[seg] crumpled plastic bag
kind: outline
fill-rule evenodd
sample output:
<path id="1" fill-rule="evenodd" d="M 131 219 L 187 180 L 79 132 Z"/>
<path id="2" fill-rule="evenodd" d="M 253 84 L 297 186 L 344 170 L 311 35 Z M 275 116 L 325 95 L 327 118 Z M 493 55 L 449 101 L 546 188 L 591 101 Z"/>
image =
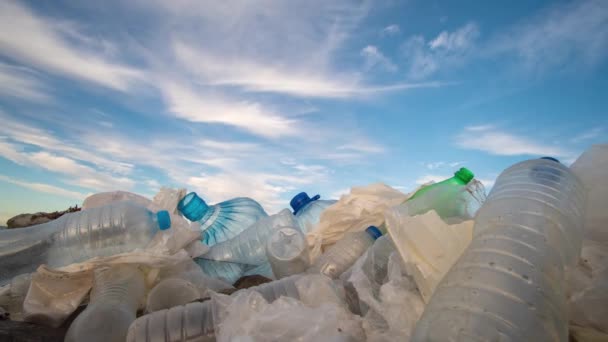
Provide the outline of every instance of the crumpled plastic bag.
<path id="1" fill-rule="evenodd" d="M 367 341 L 407 341 L 423 311 L 425 305 L 412 278 L 405 273 L 401 265 L 401 258 L 394 248 L 388 259 L 387 265 L 378 265 L 379 258 L 370 263 L 368 258 L 373 258 L 373 254 L 369 252 L 360 257 L 350 270 L 343 275 L 347 292 L 354 291 L 351 307 L 356 306 L 355 310 L 363 316 L 363 327 L 366 333 Z M 374 265 L 374 270 L 366 269 L 369 265 Z"/>
<path id="2" fill-rule="evenodd" d="M 321 253 L 321 243 L 324 248 L 335 243 L 343 237 L 346 233 L 364 230 L 371 225 L 380 226 L 384 225 L 385 219 L 384 214 L 387 209 L 405 202 L 410 196 L 403 193 L 382 183 L 375 183 L 366 186 L 358 187 L 353 187 L 348 195 L 343 195 L 338 202 L 323 211 L 319 223 L 316 228 L 307 234 L 308 243 L 311 248 L 311 260 L 314 261 Z"/>
<path id="3" fill-rule="evenodd" d="M 200 243 L 200 230 L 191 229 L 190 223 L 179 215 L 171 214 L 171 229 L 159 232 L 145 249 L 139 249 L 131 252 L 100 258 L 94 258 L 84 262 L 70 265 L 54 270 L 42 265 L 32 276 L 32 280 L 26 297 L 23 303 L 23 312 L 24 320 L 37 322 L 53 326 L 61 324 L 77 307 L 83 300 L 91 288 L 93 282 L 83 280 L 92 277 L 92 273 L 95 268 L 111 265 L 124 264 L 134 264 L 142 266 L 146 275 L 146 284 L 149 290 L 157 282 L 160 269 L 167 268 L 189 261 L 194 257 L 201 255 L 207 252 L 209 248 Z M 185 189 L 178 190 L 163 188 L 147 206 L 152 211 L 164 210 L 175 213 L 180 194 L 185 193 Z M 106 200 L 113 198 L 120 200 L 125 197 L 133 198 L 136 194 L 125 193 L 116 197 L 107 195 L 101 196 L 94 203 L 100 203 L 102 199 Z"/>
<path id="4" fill-rule="evenodd" d="M 608 144 L 595 145 L 581 155 L 570 168 L 582 182 L 587 192 L 585 219 L 585 231 L 580 260 L 576 268 L 569 270 L 569 288 L 570 320 L 572 324 L 584 328 L 592 328 L 608 334 L 608 212 L 605 207 L 608 202 Z"/>
<path id="5" fill-rule="evenodd" d="M 412 216 L 407 215 L 407 207 L 402 205 L 392 208 L 386 212 L 387 226 L 388 232 L 404 263 L 407 273 L 412 275 L 426 304 L 439 282 L 460 256 L 472 240 L 474 222 L 470 220 L 450 225 L 445 222 L 432 210 L 422 215 Z"/>
<path id="6" fill-rule="evenodd" d="M 361 318 L 349 312 L 329 278 L 319 275 L 310 275 L 299 279 L 296 284 L 303 300 L 299 300 L 292 298 L 282 297 L 269 304 L 257 291 L 240 291 L 231 296 L 214 295 L 214 317 L 218 318 L 215 324 L 216 338 L 218 342 L 227 341 L 317 341 L 321 338 L 325 341 L 365 341 L 365 334 L 361 324 Z"/>

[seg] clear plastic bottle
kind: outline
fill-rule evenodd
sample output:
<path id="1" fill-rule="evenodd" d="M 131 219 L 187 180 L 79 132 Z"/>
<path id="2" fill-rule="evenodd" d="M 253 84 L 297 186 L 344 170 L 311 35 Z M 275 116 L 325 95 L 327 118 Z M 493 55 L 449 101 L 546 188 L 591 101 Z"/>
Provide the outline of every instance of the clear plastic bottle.
<path id="1" fill-rule="evenodd" d="M 279 279 L 277 278 L 276 278 L 269 262 L 266 262 L 262 264 L 257 266 L 251 266 L 247 268 L 243 275 L 243 276 L 260 275 L 272 280 Z"/>
<path id="2" fill-rule="evenodd" d="M 185 279 L 177 278 L 167 278 L 158 283 L 150 292 L 148 295 L 146 305 L 146 312 L 154 312 L 164 309 L 168 309 L 175 306 L 182 305 L 198 300 L 201 296 L 198 288 L 191 282 Z"/>
<path id="3" fill-rule="evenodd" d="M 468 203 L 475 200 L 465 187 L 473 180 L 474 174 L 466 168 L 460 168 L 452 177 L 437 183 L 426 186 L 418 190 L 415 194 L 410 197 L 406 203 L 408 210 L 408 214 L 411 216 L 423 214 L 434 209 L 443 220 L 456 217 L 466 219 L 473 218 L 468 207 Z"/>
<path id="4" fill-rule="evenodd" d="M 40 264 L 46 264 L 55 268 L 87 260 L 94 257 L 103 257 L 131 251 L 137 248 L 143 248 L 149 243 L 157 232 L 169 228 L 171 224 L 168 212 L 164 211 L 153 213 L 145 208 L 130 202 L 118 202 L 101 207 L 94 208 L 64 215 L 53 221 L 30 227 L 0 231 L 0 284 L 6 283 L 13 277 L 20 274 L 33 272 Z"/>
<path id="5" fill-rule="evenodd" d="M 366 258 L 362 266 L 363 271 L 369 279 L 380 285 L 385 282 L 388 272 L 388 266 L 390 255 L 397 250 L 396 249 L 389 235 L 383 235 L 375 241 L 371 248 L 368 249 Z"/>
<path id="6" fill-rule="evenodd" d="M 301 192 L 292 198 L 290 205 L 294 211 L 294 213 L 297 222 L 302 232 L 305 234 L 313 230 L 315 226 L 319 223 L 322 212 L 328 207 L 337 202 L 336 200 L 320 200 L 320 195 L 315 195 L 314 197 L 310 198 L 306 192 Z"/>
<path id="7" fill-rule="evenodd" d="M 112 267 L 94 270 L 94 283 L 89 304 L 85 310 L 72 322 L 65 338 L 66 342 L 96 341 L 103 342 L 121 342 L 125 340 L 130 325 L 136 318 L 136 313 L 145 293 L 145 286 L 143 273 L 134 265 L 118 265 Z"/>
<path id="8" fill-rule="evenodd" d="M 305 272 L 310 266 L 310 260 L 309 251 L 306 238 L 298 229 L 290 228 L 282 228 L 278 230 L 269 238 L 266 249 L 266 254 L 273 272 L 277 279 L 283 278 L 288 276 Z"/>
<path id="9" fill-rule="evenodd" d="M 178 342 L 187 341 L 208 342 L 215 341 L 213 306 L 211 301 L 187 304 L 159 311 L 140 317 L 132 323 L 127 336 L 126 342 Z M 279 280 L 242 290 L 240 291 L 258 291 L 269 303 L 283 296 L 299 299 L 300 297 L 296 282 L 300 276 L 293 276 Z"/>
<path id="10" fill-rule="evenodd" d="M 485 204 L 479 211 L 476 218 L 473 241 L 439 284 L 415 329 L 412 341 L 568 341 L 568 321 L 565 288 L 565 268 L 576 264 L 580 252 L 583 233 L 584 190 L 580 182 L 569 169 L 551 157 L 520 162 L 505 170 L 498 178 Z"/>
<path id="11" fill-rule="evenodd" d="M 244 275 L 247 265 L 237 263 L 218 261 L 202 258 L 195 258 L 194 260 L 201 268 L 206 275 L 210 277 L 222 279 L 231 284 L 235 283 L 240 277 Z"/>
<path id="12" fill-rule="evenodd" d="M 310 273 L 321 273 L 331 278 L 336 279 L 356 262 L 359 257 L 364 254 L 377 238 L 382 237 L 382 233 L 376 226 L 370 226 L 364 231 L 350 233 L 340 240 L 334 245 L 329 248 L 325 253 L 318 258 L 308 271 Z"/>
<path id="13" fill-rule="evenodd" d="M 260 204 L 252 199 L 248 198 L 236 198 L 213 205 L 207 205 L 206 202 L 195 193 L 191 192 L 179 201 L 178 205 L 178 209 L 189 221 L 196 221 L 201 224 L 200 228 L 203 233 L 202 241 L 209 246 L 225 241 L 234 237 L 262 218 L 268 216 Z"/>
<path id="14" fill-rule="evenodd" d="M 266 243 L 273 232 L 282 227 L 293 227 L 297 225 L 292 214 L 287 208 L 277 214 L 262 218 L 235 237 L 229 240 L 216 244 L 211 247 L 209 252 L 201 257 L 205 258 L 220 261 L 234 262 L 251 265 L 260 265 L 267 262 L 265 251 Z"/>

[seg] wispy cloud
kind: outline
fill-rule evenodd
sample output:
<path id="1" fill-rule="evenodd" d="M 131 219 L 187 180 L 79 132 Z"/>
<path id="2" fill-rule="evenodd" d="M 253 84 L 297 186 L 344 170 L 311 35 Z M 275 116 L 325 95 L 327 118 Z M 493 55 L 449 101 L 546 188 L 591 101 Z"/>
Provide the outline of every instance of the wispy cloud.
<path id="1" fill-rule="evenodd" d="M 580 143 L 580 142 L 592 140 L 598 138 L 603 134 L 605 133 L 605 129 L 601 127 L 595 127 L 582 133 L 576 136 L 570 140 L 572 143 Z"/>
<path id="2" fill-rule="evenodd" d="M 227 98 L 220 94 L 205 94 L 201 91 L 196 91 L 185 86 L 167 81 L 162 87 L 169 111 L 179 118 L 193 122 L 223 124 L 239 128 L 261 136 L 270 137 L 276 137 L 295 134 L 296 130 L 295 125 L 296 121 L 279 115 L 266 108 L 260 103 Z"/>
<path id="3" fill-rule="evenodd" d="M 62 197 L 70 199 L 81 200 L 85 198 L 86 194 L 78 192 L 67 190 L 64 188 L 42 183 L 24 181 L 3 175 L 0 175 L 0 181 L 3 181 L 36 191 L 41 192 L 48 193 Z"/>
<path id="4" fill-rule="evenodd" d="M 424 164 L 426 168 L 430 170 L 434 170 L 444 168 L 454 168 L 458 166 L 463 164 L 463 162 L 450 162 L 438 161 L 440 162 L 436 162 L 426 163 Z"/>
<path id="5" fill-rule="evenodd" d="M 0 63 L 0 95 L 37 102 L 48 103 L 51 99 L 45 86 L 36 77 L 35 72 L 26 68 L 13 66 L 4 63 Z"/>
<path id="6" fill-rule="evenodd" d="M 495 37 L 489 44 L 487 53 L 494 54 L 506 53 L 513 55 L 517 60 L 517 64 L 531 70 L 543 71 L 553 67 L 560 68 L 571 64 L 593 66 L 605 60 L 608 53 L 608 2 L 601 0 L 584 0 L 569 2 L 551 6 L 532 17 L 519 22 L 502 35 Z"/>
<path id="7" fill-rule="evenodd" d="M 395 24 L 392 24 L 387 26 L 381 31 L 382 35 L 389 36 L 398 35 L 401 31 L 399 25 Z"/>
<path id="8" fill-rule="evenodd" d="M 449 175 L 428 174 L 415 179 L 415 183 L 418 185 L 426 184 L 432 182 L 436 183 L 444 180 L 451 177 L 450 175 Z"/>
<path id="9" fill-rule="evenodd" d="M 444 67 L 462 64 L 473 50 L 474 44 L 480 34 L 478 26 L 471 22 L 452 32 L 448 31 L 443 31 L 434 38 L 427 42 L 423 36 L 417 35 L 411 37 L 402 45 L 402 50 L 407 62 L 409 62 L 410 66 L 408 74 L 410 78 L 419 79 L 427 77 Z"/>
<path id="10" fill-rule="evenodd" d="M 396 65 L 379 50 L 375 45 L 369 45 L 361 50 L 360 54 L 364 58 L 365 62 L 365 68 L 369 70 L 375 67 L 379 67 L 384 69 L 388 71 L 395 71 L 398 69 Z"/>
<path id="11" fill-rule="evenodd" d="M 543 155 L 560 157 L 572 155 L 571 153 L 558 146 L 538 142 L 526 137 L 514 134 L 500 130 L 489 125 L 477 126 L 465 127 L 464 131 L 457 137 L 456 144 L 461 148 L 481 151 L 496 155 L 510 156 L 517 155 Z"/>
<path id="12" fill-rule="evenodd" d="M 19 62 L 26 62 L 40 69 L 63 76 L 82 80 L 125 92 L 132 83 L 142 79 L 143 75 L 139 70 L 111 60 L 99 55 L 99 51 L 94 51 L 83 49 L 71 43 L 64 37 L 64 33 L 68 26 L 47 18 L 42 17 L 34 13 L 29 8 L 10 0 L 0 2 L 0 54 Z"/>

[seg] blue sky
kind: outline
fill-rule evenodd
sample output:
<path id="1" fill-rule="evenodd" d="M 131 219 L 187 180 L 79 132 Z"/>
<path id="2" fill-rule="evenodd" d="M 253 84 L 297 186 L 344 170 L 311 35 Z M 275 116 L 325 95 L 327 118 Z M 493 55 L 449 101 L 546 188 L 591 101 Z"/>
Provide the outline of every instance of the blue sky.
<path id="1" fill-rule="evenodd" d="M 90 193 L 119 189 L 151 196 L 163 185 L 193 189 L 212 203 L 237 196 L 253 196 L 271 212 L 287 205 L 290 197 L 301 190 L 334 198 L 352 186 L 381 181 L 405 191 L 427 181 L 443 179 L 465 164 L 489 187 L 503 168 L 527 158 L 549 154 L 570 163 L 591 144 L 608 141 L 608 1 L 509 2 L 461 1 L 240 1 L 148 0 L 88 2 L 67 0 L 50 2 L 4 1 L 0 2 L 0 221 L 22 212 L 62 209 L 81 202 Z"/>

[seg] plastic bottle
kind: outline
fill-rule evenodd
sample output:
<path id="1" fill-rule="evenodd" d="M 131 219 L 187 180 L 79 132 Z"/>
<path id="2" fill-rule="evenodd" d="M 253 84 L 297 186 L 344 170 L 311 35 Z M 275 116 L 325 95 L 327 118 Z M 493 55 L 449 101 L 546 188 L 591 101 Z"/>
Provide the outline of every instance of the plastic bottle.
<path id="1" fill-rule="evenodd" d="M 204 243 L 210 246 L 227 240 L 234 237 L 246 229 L 260 219 L 268 216 L 259 203 L 249 198 L 236 198 L 213 205 L 207 205 L 204 200 L 192 191 L 179 201 L 177 208 L 189 221 L 196 221 L 201 224 L 200 228 L 203 233 L 202 239 Z"/>
<path id="2" fill-rule="evenodd" d="M 144 248 L 152 239 L 156 233 L 169 228 L 171 224 L 168 212 L 164 211 L 153 213 L 138 205 L 130 202 L 117 202 L 109 205 L 64 215 L 53 221 L 30 227 L 0 231 L 0 284 L 6 283 L 13 277 L 20 274 L 33 272 L 40 264 L 46 264 L 55 268 L 87 260 L 94 257 L 103 257 L 131 251 L 137 248 Z"/>
<path id="3" fill-rule="evenodd" d="M 140 317 L 132 323 L 127 336 L 126 342 L 146 342 L 150 341 L 161 342 L 204 341 L 215 341 L 214 325 L 215 324 L 211 301 L 187 304 L 156 312 Z M 246 289 L 240 291 L 258 291 L 268 302 L 272 302 L 282 296 L 300 299 L 299 292 L 295 282 L 301 276 L 293 276 Z"/>
<path id="4" fill-rule="evenodd" d="M 103 342 L 121 342 L 125 340 L 130 325 L 136 318 L 136 313 L 145 293 L 145 286 L 143 273 L 134 265 L 118 265 L 109 268 L 97 269 L 94 274 L 94 283 L 90 301 L 87 307 L 71 324 L 65 338 L 66 342 L 96 341 Z"/>
<path id="5" fill-rule="evenodd" d="M 383 235 L 375 241 L 371 248 L 368 249 L 366 258 L 362 266 L 362 270 L 370 280 L 372 280 L 377 284 L 383 284 L 387 276 L 389 259 L 391 254 L 396 251 L 396 249 L 389 235 Z"/>
<path id="6" fill-rule="evenodd" d="M 167 278 L 158 283 L 150 292 L 147 297 L 146 310 L 148 312 L 154 312 L 164 309 L 168 309 L 172 307 L 182 305 L 195 301 L 201 297 L 198 288 L 192 283 L 186 279 L 174 278 Z"/>
<path id="7" fill-rule="evenodd" d="M 243 276 L 260 275 L 269 279 L 273 280 L 277 279 L 274 274 L 270 264 L 268 263 L 270 262 L 266 262 L 262 264 L 257 266 L 251 266 L 247 268 L 243 275 Z"/>
<path id="8" fill-rule="evenodd" d="M 292 198 L 290 205 L 294 211 L 294 214 L 302 232 L 305 234 L 313 230 L 315 226 L 319 223 L 321 214 L 326 208 L 337 202 L 336 200 L 320 200 L 320 195 L 315 195 L 314 197 L 310 198 L 306 192 L 301 192 Z"/>
<path id="9" fill-rule="evenodd" d="M 202 258 L 195 258 L 194 260 L 201 268 L 206 275 L 210 277 L 216 278 L 220 278 L 231 284 L 237 281 L 240 277 L 244 275 L 247 265 L 237 263 L 218 261 Z"/>
<path id="10" fill-rule="evenodd" d="M 278 230 L 269 238 L 266 249 L 266 254 L 274 275 L 279 279 L 288 276 L 305 272 L 310 266 L 310 260 L 309 251 L 306 238 L 298 229 L 290 228 L 282 228 Z"/>
<path id="11" fill-rule="evenodd" d="M 366 252 L 376 239 L 382 236 L 382 232 L 375 226 L 370 226 L 364 231 L 350 233 L 340 240 L 334 245 L 329 248 L 324 254 L 319 257 L 308 271 L 310 273 L 321 273 L 331 278 L 336 279 L 344 272 L 356 262 L 358 258 Z"/>
<path id="12" fill-rule="evenodd" d="M 234 262 L 251 265 L 260 265 L 266 262 L 265 247 L 270 235 L 278 229 L 282 227 L 293 227 L 297 225 L 292 214 L 287 208 L 278 213 L 278 214 L 262 218 L 235 237 L 231 239 L 212 246 L 209 252 L 201 257 L 205 258 L 220 261 Z"/>
<path id="13" fill-rule="evenodd" d="M 409 215 L 412 216 L 423 214 L 432 209 L 443 219 L 454 217 L 458 217 L 467 216 L 467 201 L 473 200 L 465 188 L 475 176 L 468 168 L 460 168 L 452 177 L 437 183 L 426 186 L 418 190 L 406 203 Z"/>
<path id="14" fill-rule="evenodd" d="M 438 285 L 413 333 L 413 341 L 568 341 L 568 321 L 565 288 L 565 268 L 576 264 L 580 253 L 583 230 L 584 201 L 585 195 L 582 185 L 569 169 L 552 158 L 544 158 L 521 162 L 506 169 L 498 178 L 485 204 L 479 211 L 476 218 L 473 241 Z"/>

